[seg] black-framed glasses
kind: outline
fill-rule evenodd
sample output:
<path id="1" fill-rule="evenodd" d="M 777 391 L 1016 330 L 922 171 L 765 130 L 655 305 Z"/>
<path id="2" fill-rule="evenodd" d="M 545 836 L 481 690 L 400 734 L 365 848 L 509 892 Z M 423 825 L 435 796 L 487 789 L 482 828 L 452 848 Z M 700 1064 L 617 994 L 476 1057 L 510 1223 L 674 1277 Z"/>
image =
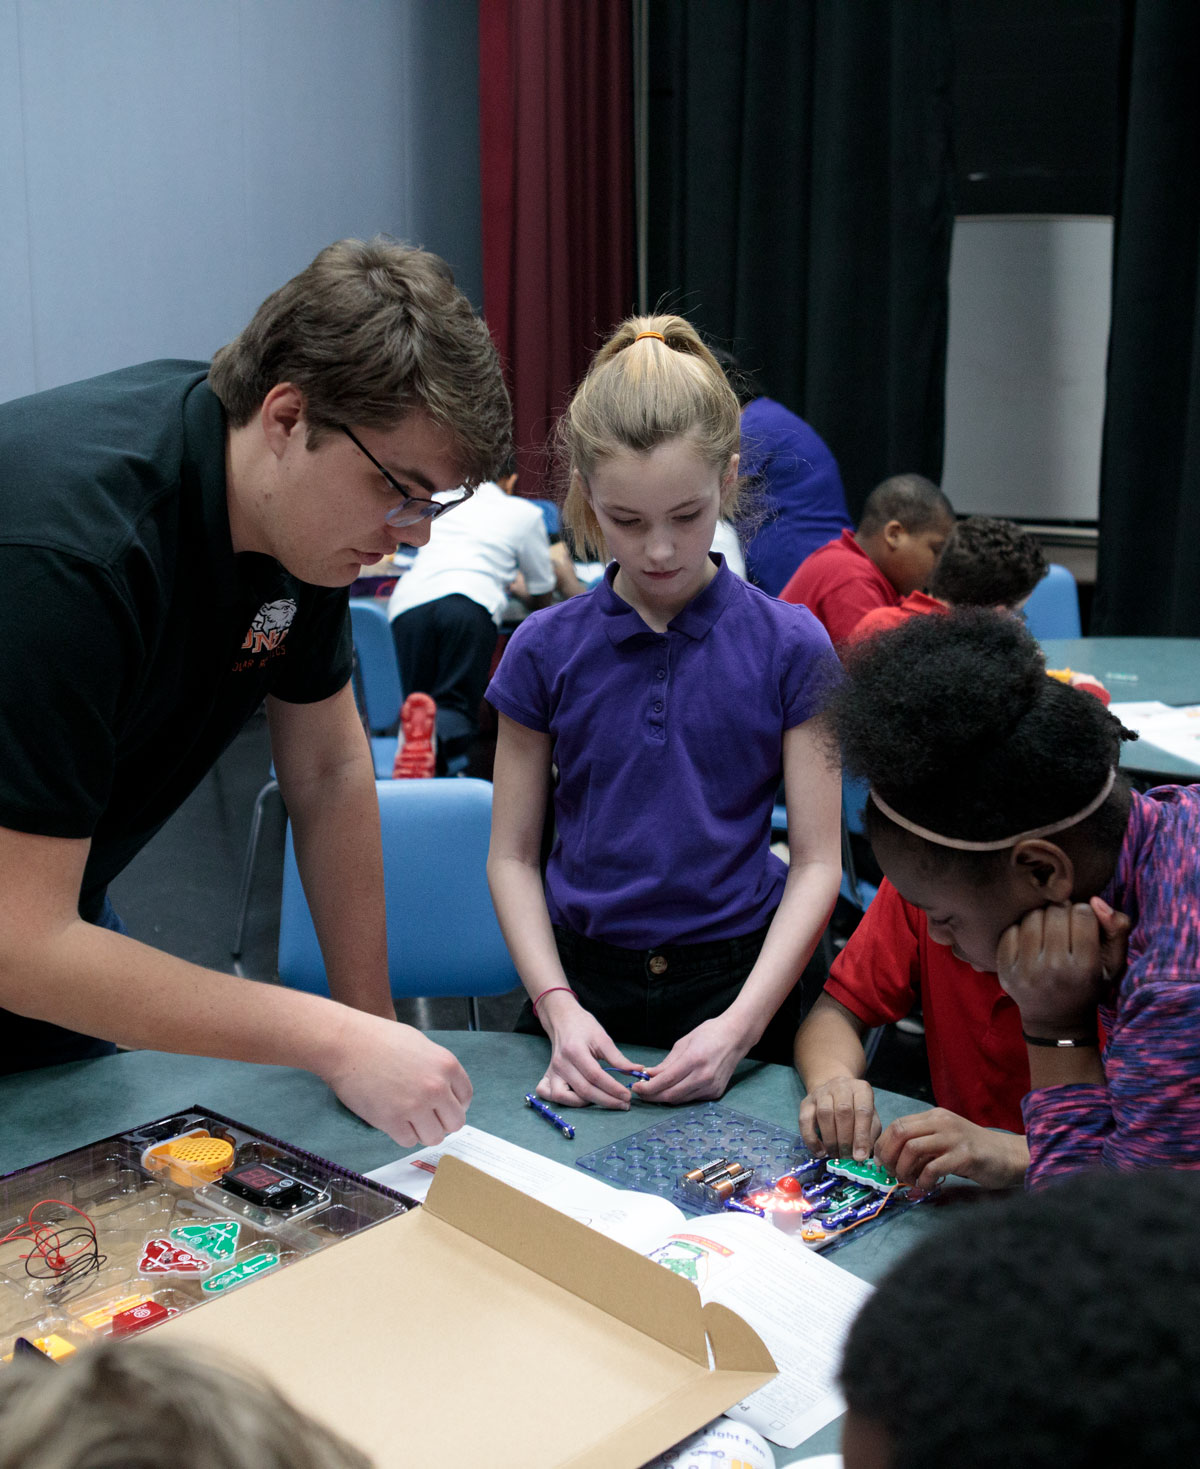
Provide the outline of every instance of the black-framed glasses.
<path id="1" fill-rule="evenodd" d="M 341 430 L 383 476 L 388 483 L 401 497 L 401 503 L 391 510 L 385 518 L 387 524 L 397 528 L 436 518 L 466 501 L 475 492 L 472 488 L 462 487 L 439 493 L 431 498 L 411 496 L 386 468 L 376 459 L 347 426 L 342 425 Z"/>

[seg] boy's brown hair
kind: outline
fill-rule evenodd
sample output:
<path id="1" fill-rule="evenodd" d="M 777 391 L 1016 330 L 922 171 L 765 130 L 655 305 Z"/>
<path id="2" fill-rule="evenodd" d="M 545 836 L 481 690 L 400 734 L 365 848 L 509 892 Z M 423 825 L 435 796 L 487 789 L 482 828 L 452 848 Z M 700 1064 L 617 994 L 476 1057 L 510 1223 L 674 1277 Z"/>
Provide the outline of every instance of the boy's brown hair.
<path id="1" fill-rule="evenodd" d="M 234 428 L 248 424 L 273 386 L 288 381 L 304 392 L 310 447 L 343 425 L 389 429 L 410 411 L 421 410 L 450 434 L 467 485 L 490 479 L 511 449 L 511 410 L 497 353 L 485 325 L 456 286 L 449 266 L 436 255 L 378 236 L 367 242 L 346 238 L 323 249 L 306 269 L 267 298 L 238 337 L 215 353 L 208 379 Z"/>

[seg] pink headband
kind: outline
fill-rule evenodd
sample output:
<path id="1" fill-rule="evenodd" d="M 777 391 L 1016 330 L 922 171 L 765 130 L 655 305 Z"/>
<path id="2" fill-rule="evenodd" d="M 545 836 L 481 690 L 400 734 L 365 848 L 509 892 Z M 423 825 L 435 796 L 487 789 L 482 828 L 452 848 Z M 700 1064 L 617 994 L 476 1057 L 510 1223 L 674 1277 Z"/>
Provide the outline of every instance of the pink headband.
<path id="1" fill-rule="evenodd" d="M 932 843 L 957 850 L 982 852 L 1003 850 L 1021 842 L 1051 835 L 1076 825 L 1099 809 L 1107 799 L 1114 785 L 1117 771 L 1113 768 L 1109 772 L 1105 783 L 1099 794 L 1080 811 L 1059 821 L 1003 839 L 990 841 L 969 841 L 941 835 L 918 825 L 899 814 L 883 800 L 873 787 L 870 791 L 870 798 L 882 813 L 901 828 Z"/>

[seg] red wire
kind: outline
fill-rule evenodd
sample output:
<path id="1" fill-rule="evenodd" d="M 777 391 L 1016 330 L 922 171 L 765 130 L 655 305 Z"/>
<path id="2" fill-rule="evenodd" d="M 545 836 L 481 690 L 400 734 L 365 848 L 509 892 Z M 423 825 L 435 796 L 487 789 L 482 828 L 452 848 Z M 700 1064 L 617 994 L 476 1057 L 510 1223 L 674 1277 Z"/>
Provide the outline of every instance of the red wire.
<path id="1" fill-rule="evenodd" d="M 27 1237 L 33 1244 L 33 1251 L 19 1258 L 29 1260 L 34 1252 L 40 1254 L 53 1273 L 63 1273 L 74 1258 L 95 1247 L 98 1234 L 93 1221 L 84 1211 L 65 1201 L 57 1199 L 43 1199 L 34 1204 L 30 1209 L 27 1221 L 0 1238 L 0 1245 Z M 38 1221 L 35 1216 L 38 1209 L 54 1203 L 79 1215 L 86 1223 L 90 1232 L 90 1241 L 85 1239 L 72 1254 L 64 1254 L 60 1242 L 60 1231 L 53 1223 Z"/>

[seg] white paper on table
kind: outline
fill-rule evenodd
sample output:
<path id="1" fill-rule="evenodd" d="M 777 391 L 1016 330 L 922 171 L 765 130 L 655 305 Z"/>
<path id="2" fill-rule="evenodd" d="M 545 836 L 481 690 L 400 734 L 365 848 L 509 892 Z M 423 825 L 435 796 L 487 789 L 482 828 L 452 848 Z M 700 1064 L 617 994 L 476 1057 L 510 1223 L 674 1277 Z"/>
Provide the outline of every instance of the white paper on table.
<path id="1" fill-rule="evenodd" d="M 741 1214 L 702 1215 L 674 1233 L 651 1257 L 663 1262 L 674 1253 L 678 1272 L 695 1281 L 705 1301 L 718 1301 L 733 1310 L 754 1329 L 775 1359 L 780 1375 L 727 1412 L 729 1417 L 748 1424 L 776 1444 L 792 1449 L 844 1412 L 845 1405 L 835 1380 L 849 1326 L 874 1288 L 759 1218 Z"/>
<path id="2" fill-rule="evenodd" d="M 647 1193 L 620 1189 L 468 1124 L 446 1138 L 442 1144 L 428 1147 L 370 1172 L 367 1177 L 423 1202 L 441 1157 L 448 1153 L 632 1249 L 647 1255 L 687 1218 L 671 1201 Z"/>
<path id="3" fill-rule="evenodd" d="M 1157 701 L 1111 703 L 1110 709 L 1126 726 L 1137 731 L 1141 739 L 1161 750 L 1192 763 L 1200 764 L 1200 705 L 1173 706 Z"/>

